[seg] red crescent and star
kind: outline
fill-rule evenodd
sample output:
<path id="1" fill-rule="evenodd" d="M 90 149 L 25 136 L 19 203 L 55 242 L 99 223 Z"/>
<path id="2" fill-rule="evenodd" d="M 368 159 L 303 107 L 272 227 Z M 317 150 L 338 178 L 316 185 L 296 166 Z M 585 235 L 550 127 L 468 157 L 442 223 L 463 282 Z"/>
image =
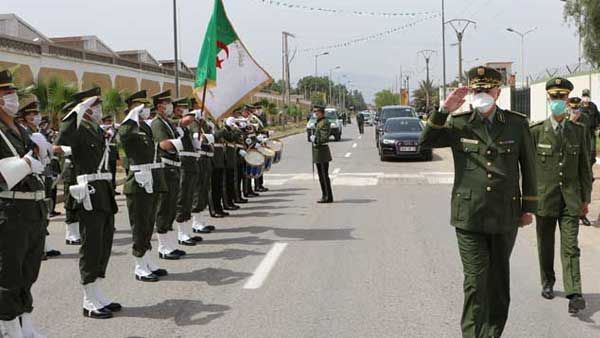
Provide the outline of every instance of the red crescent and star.
<path id="1" fill-rule="evenodd" d="M 226 59 L 229 58 L 229 50 L 227 46 L 221 41 L 217 41 L 217 43 L 216 43 L 219 50 L 217 53 L 218 54 L 221 50 L 224 50 L 226 54 Z M 220 69 L 222 69 L 222 63 L 226 60 L 224 59 L 220 59 L 218 55 L 217 54 L 216 60 L 216 67 Z"/>

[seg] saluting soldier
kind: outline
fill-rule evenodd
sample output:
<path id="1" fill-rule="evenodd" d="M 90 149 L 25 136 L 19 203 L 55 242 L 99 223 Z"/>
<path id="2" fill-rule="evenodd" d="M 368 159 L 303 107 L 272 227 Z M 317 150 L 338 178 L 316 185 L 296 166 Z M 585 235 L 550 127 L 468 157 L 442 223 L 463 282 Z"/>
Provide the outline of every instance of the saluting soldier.
<path id="1" fill-rule="evenodd" d="M 464 273 L 464 302 L 461 323 L 463 337 L 501 337 L 508 317 L 510 298 L 510 258 L 519 226 L 529 225 L 532 221 L 532 213 L 536 211 L 537 192 L 536 188 L 534 147 L 526 115 L 502 109 L 496 105 L 502 81 L 502 74 L 493 68 L 481 66 L 468 71 L 469 88 L 461 87 L 452 92 L 445 101 L 441 110 L 433 112 L 422 135 L 420 144 L 437 148 L 450 147 L 454 156 L 455 175 L 451 206 L 451 224 L 455 227 Z M 454 113 L 462 106 L 469 91 L 473 93 L 472 110 Z"/>
<path id="2" fill-rule="evenodd" d="M 148 253 L 152 249 L 151 242 L 156 215 L 153 211 L 157 207 L 159 195 L 167 191 L 166 182 L 162 170 L 164 166 L 158 157 L 158 145 L 155 144 L 151 127 L 146 121 L 150 116 L 150 103 L 146 91 L 142 90 L 133 94 L 126 99 L 128 106 L 127 115 L 119 127 L 118 132 L 123 148 L 129 164 L 129 171 L 124 186 L 130 223 L 133 239 L 132 252 L 135 262 L 134 273 L 136 280 L 144 282 L 157 282 L 159 278 L 168 274 L 166 270 L 161 268 L 156 264 Z"/>
<path id="3" fill-rule="evenodd" d="M 109 114 L 102 117 L 102 128 L 105 132 L 108 137 L 110 144 L 109 166 L 110 172 L 113 176 L 112 184 L 115 191 L 115 195 L 120 195 L 120 193 L 116 191 L 116 180 L 117 162 L 119 159 L 119 155 L 117 141 L 117 127 L 114 122 L 114 116 Z"/>
<path id="4" fill-rule="evenodd" d="M 161 161 L 165 166 L 163 170 L 167 186 L 167 192 L 160 194 L 157 208 L 156 225 L 156 230 L 158 234 L 159 245 L 158 252 L 161 259 L 175 260 L 179 259 L 186 254 L 184 251 L 177 249 L 177 244 L 175 239 L 176 235 L 173 229 L 177 208 L 177 197 L 179 193 L 180 183 L 180 171 L 181 163 L 179 157 L 178 152 L 183 150 L 182 137 L 170 120 L 173 116 L 173 106 L 171 102 L 171 93 L 169 89 L 153 96 L 153 102 L 157 115 L 153 120 L 151 125 L 154 141 L 160 145 L 158 150 Z"/>
<path id="5" fill-rule="evenodd" d="M 51 207 L 49 217 L 54 217 L 62 214 L 56 210 L 57 190 L 58 181 L 61 168 L 58 155 L 51 158 L 50 170 L 49 171 L 52 176 L 52 181 L 49 187 L 47 185 L 47 189 L 51 189 L 46 191 L 47 197 L 50 196 L 51 203 Z M 40 128 L 40 132 L 46 139 L 49 143 L 53 144 L 57 135 L 57 133 L 50 126 L 50 122 L 49 117 L 45 116 L 41 118 Z"/>
<path id="6" fill-rule="evenodd" d="M 225 126 L 223 135 L 225 142 L 225 167 L 223 185 L 224 183 L 223 198 L 223 209 L 229 211 L 241 209 L 234 202 L 237 194 L 236 190 L 238 166 L 239 164 L 237 143 L 241 135 L 239 129 L 236 125 L 236 121 L 235 117 L 228 117 L 225 121 Z"/>
<path id="7" fill-rule="evenodd" d="M 211 180 L 213 168 L 212 159 L 214 156 L 214 135 L 204 116 L 201 108 L 193 97 L 191 100 L 192 108 L 195 113 L 195 120 L 189 127 L 195 141 L 196 147 L 200 154 L 198 161 L 199 169 L 199 177 L 193 193 L 192 222 L 192 229 L 194 233 L 210 233 L 216 229 L 213 225 L 208 225 L 202 218 L 201 214 L 211 204 L 210 194 Z"/>
<path id="8" fill-rule="evenodd" d="M 330 132 L 330 125 L 325 117 L 325 107 L 317 105 L 315 105 L 313 111 L 317 119 L 315 126 L 315 133 L 310 137 L 312 144 L 312 160 L 317 169 L 322 193 L 322 198 L 316 203 L 333 203 L 333 196 L 329 174 L 329 164 L 332 160 L 331 152 L 328 145 Z"/>
<path id="9" fill-rule="evenodd" d="M 553 286 L 555 282 L 554 262 L 555 233 L 557 222 L 560 230 L 561 255 L 565 293 L 569 300 L 568 313 L 576 313 L 585 308 L 585 301 L 582 295 L 580 267 L 580 250 L 578 246 L 579 217 L 587 214 L 591 196 L 592 177 L 589 159 L 589 128 L 584 124 L 567 118 L 567 107 L 568 95 L 573 89 L 573 85 L 569 80 L 562 78 L 552 78 L 546 84 L 548 105 L 552 115 L 547 119 L 531 126 L 531 130 L 537 150 L 536 162 L 538 191 L 540 196 L 536 214 L 538 249 L 542 287 L 542 297 L 549 299 L 554 298 Z"/>
<path id="10" fill-rule="evenodd" d="M 34 146 L 26 130 L 15 122 L 19 109 L 19 101 L 11 72 L 3 69 L 0 73 L 0 218 L 2 218 L 2 234 L 0 238 L 0 336 L 11 338 L 34 337 L 44 337 L 34 330 L 32 320 L 33 302 L 31 288 L 37 279 L 41 264 L 46 229 L 47 209 L 44 199 L 44 186 L 41 176 L 44 166 L 39 160 L 40 149 Z"/>
<path id="11" fill-rule="evenodd" d="M 71 147 L 73 163 L 77 169 L 76 178 L 77 184 L 70 186 L 71 195 L 77 201 L 81 237 L 80 260 L 79 264 L 84 296 L 83 301 L 83 316 L 100 319 L 112 318 L 114 312 L 121 310 L 121 305 L 108 300 L 101 290 L 100 284 L 106 277 L 106 272 L 111 253 L 115 227 L 114 222 L 114 216 L 118 210 L 111 182 L 112 178 L 108 168 L 109 150 L 109 140 L 100 126 L 102 115 L 100 88 L 94 88 L 80 95 L 82 102 L 63 118 L 60 129 L 59 144 L 63 144 Z"/>
<path id="12" fill-rule="evenodd" d="M 225 162 L 225 138 L 224 136 L 226 132 L 223 126 L 214 125 L 213 132 L 214 130 L 214 155 L 212 163 L 213 165 L 213 170 L 211 180 L 211 196 L 213 208 L 213 213 L 211 213 L 211 217 L 218 218 L 222 218 L 230 215 L 224 209 L 222 202 L 225 188 L 224 182 Z"/>
<path id="13" fill-rule="evenodd" d="M 179 191 L 177 198 L 177 206 L 175 222 L 178 228 L 178 244 L 188 246 L 195 246 L 197 242 L 203 241 L 201 236 L 192 236 L 192 225 L 191 221 L 192 215 L 193 194 L 199 178 L 199 163 L 200 153 L 195 150 L 191 129 L 187 128 L 195 121 L 195 112 L 189 111 L 190 103 L 189 98 L 181 98 L 173 101 L 173 104 L 176 115 L 181 116 L 178 123 L 178 127 L 182 133 L 181 139 L 183 148 L 179 153 L 182 165 Z"/>

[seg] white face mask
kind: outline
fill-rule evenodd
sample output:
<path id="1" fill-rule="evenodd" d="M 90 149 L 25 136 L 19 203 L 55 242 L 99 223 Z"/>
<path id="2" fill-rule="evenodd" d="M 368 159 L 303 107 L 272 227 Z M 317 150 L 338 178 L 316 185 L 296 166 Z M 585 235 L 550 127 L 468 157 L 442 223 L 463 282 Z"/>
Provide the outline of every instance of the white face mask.
<path id="1" fill-rule="evenodd" d="M 590 98 L 588 97 L 584 97 L 583 96 L 582 101 L 588 103 L 586 102 L 590 102 Z"/>
<path id="2" fill-rule="evenodd" d="M 473 108 L 477 110 L 478 112 L 482 113 L 486 113 L 495 103 L 495 99 L 490 95 L 486 93 L 483 92 L 476 94 L 473 96 L 472 103 Z"/>
<path id="3" fill-rule="evenodd" d="M 41 123 L 42 117 L 40 114 L 37 114 L 33 116 L 33 122 L 35 126 L 39 127 L 40 123 Z"/>
<path id="4" fill-rule="evenodd" d="M 16 117 L 18 113 L 19 103 L 18 99 L 18 95 L 16 93 L 12 93 L 10 94 L 4 95 L 2 98 L 4 102 L 3 106 L 2 107 L 5 112 L 10 116 L 12 117 Z"/>
<path id="5" fill-rule="evenodd" d="M 102 109 L 101 105 L 97 105 L 91 108 L 92 113 L 92 117 L 95 122 L 100 123 L 102 118 L 103 112 L 102 114 Z"/>
<path id="6" fill-rule="evenodd" d="M 144 120 L 147 120 L 150 116 L 150 108 L 143 108 L 139 114 L 139 117 Z"/>
<path id="7" fill-rule="evenodd" d="M 181 115 L 184 116 L 189 112 L 189 109 L 182 109 L 181 111 Z"/>
<path id="8" fill-rule="evenodd" d="M 171 117 L 173 114 L 173 108 L 172 104 L 166 104 L 165 115 L 167 117 Z"/>

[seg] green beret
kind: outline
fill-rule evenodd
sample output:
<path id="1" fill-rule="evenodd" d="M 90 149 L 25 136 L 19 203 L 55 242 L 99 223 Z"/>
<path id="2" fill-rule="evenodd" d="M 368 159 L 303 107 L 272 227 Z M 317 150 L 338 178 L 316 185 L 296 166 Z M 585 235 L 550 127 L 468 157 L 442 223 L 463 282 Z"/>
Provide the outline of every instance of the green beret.
<path id="1" fill-rule="evenodd" d="M 556 77 L 549 80 L 546 84 L 546 90 L 549 95 L 559 94 L 567 95 L 574 89 L 574 85 L 568 80 L 560 77 Z"/>
<path id="2" fill-rule="evenodd" d="M 131 95 L 125 99 L 125 102 L 129 105 L 133 104 L 134 103 L 150 103 L 147 99 L 147 92 L 146 90 L 143 90 L 136 92 Z"/>
<path id="3" fill-rule="evenodd" d="M 179 98 L 175 100 L 172 101 L 174 107 L 180 107 L 189 108 L 190 104 L 190 102 L 189 98 L 185 97 L 181 98 Z"/>
<path id="4" fill-rule="evenodd" d="M 480 88 L 487 89 L 498 87 L 503 83 L 503 77 L 502 73 L 495 69 L 490 67 L 483 66 L 479 66 L 473 68 L 468 71 L 468 75 L 469 87 L 472 89 L 476 89 Z"/>
<path id="5" fill-rule="evenodd" d="M 14 90 L 18 89 L 17 88 L 13 82 L 13 76 L 11 71 L 7 69 L 5 70 L 0 71 L 0 89 Z"/>
<path id="6" fill-rule="evenodd" d="M 568 99 L 568 106 L 572 108 L 579 108 L 582 102 L 582 99 L 578 97 L 572 97 Z"/>
<path id="7" fill-rule="evenodd" d="M 169 100 L 170 102 L 171 98 L 171 91 L 169 90 L 167 90 L 156 94 L 152 96 L 152 98 L 154 105 L 157 105 L 159 102 Z"/>
<path id="8" fill-rule="evenodd" d="M 90 89 L 81 91 L 74 94 L 72 96 L 71 100 L 77 102 L 75 103 L 80 103 L 87 99 L 91 97 L 97 96 L 100 97 L 101 95 L 101 91 L 100 87 L 95 87 Z"/>

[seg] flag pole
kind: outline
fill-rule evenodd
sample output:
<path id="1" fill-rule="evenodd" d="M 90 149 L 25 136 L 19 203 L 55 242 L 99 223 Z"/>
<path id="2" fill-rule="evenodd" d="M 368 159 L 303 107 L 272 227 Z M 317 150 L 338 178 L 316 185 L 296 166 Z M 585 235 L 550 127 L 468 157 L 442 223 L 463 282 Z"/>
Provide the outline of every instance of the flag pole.
<path id="1" fill-rule="evenodd" d="M 208 79 L 208 77 L 207 77 L 204 82 L 202 97 L 201 102 L 202 100 L 201 108 L 201 112 L 204 117 L 205 101 L 206 94 Z"/>

